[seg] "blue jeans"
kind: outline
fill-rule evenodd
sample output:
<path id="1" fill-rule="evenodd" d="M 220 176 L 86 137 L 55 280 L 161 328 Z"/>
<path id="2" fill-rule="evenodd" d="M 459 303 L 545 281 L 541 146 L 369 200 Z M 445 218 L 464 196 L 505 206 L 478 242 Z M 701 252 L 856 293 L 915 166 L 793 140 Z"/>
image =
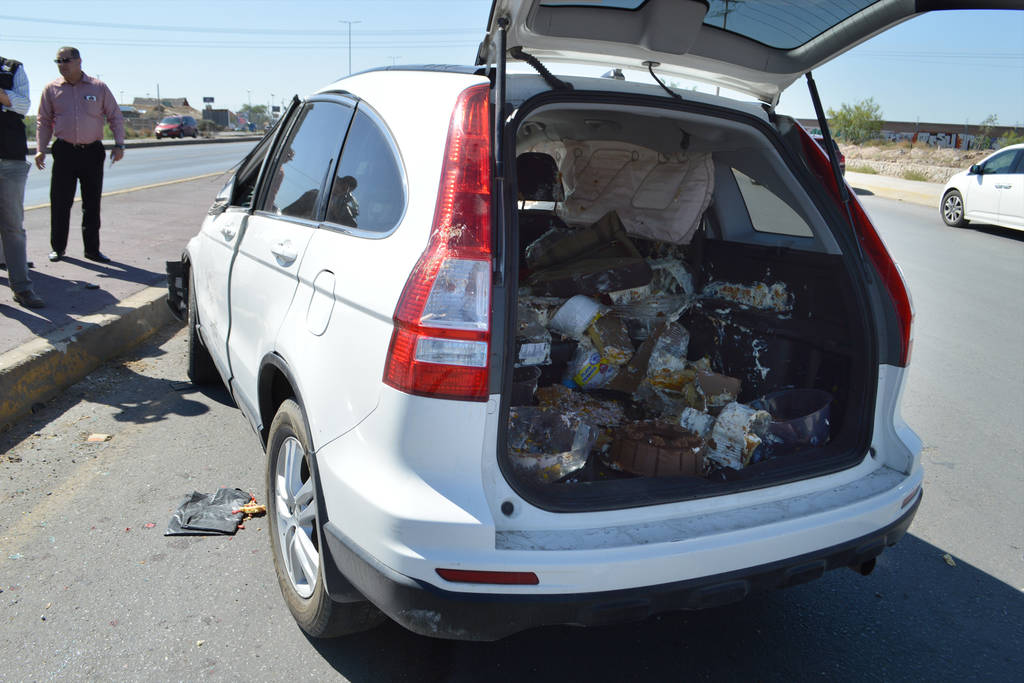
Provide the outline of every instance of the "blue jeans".
<path id="1" fill-rule="evenodd" d="M 32 291 L 32 286 L 27 267 L 26 234 L 23 225 L 25 187 L 30 164 L 22 160 L 0 159 L 0 240 L 7 266 L 7 274 L 11 289 L 18 293 Z"/>

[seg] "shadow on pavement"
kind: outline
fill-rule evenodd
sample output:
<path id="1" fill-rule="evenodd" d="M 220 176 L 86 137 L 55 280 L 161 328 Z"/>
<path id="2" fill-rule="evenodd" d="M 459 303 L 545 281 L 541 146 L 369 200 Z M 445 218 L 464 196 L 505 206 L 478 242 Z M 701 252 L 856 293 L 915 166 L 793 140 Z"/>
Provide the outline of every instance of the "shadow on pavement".
<path id="1" fill-rule="evenodd" d="M 978 232 L 1017 241 L 1024 242 L 1024 231 L 1007 228 L 987 224 L 971 222 L 965 227 L 973 229 Z"/>
<path id="2" fill-rule="evenodd" d="M 853 187 L 854 193 L 859 196 L 874 196 L 874 193 L 871 191 L 863 188 Z"/>
<path id="3" fill-rule="evenodd" d="M 309 641 L 337 671 L 350 681 L 430 680 L 435 681 L 522 680 L 537 681 L 678 680 L 958 680 L 962 679 L 1007 680 L 1017 678 L 1024 665 L 1024 597 L 1019 590 L 958 558 L 954 568 L 943 560 L 944 551 L 908 533 L 899 544 L 881 555 L 874 573 L 865 578 L 843 569 L 828 572 L 822 579 L 717 609 L 671 613 L 633 624 L 594 628 L 550 627 L 517 634 L 495 643 L 465 643 L 419 637 L 390 622 L 366 633 L 329 641 Z"/>
<path id="4" fill-rule="evenodd" d="M 39 309 L 24 309 L 9 299 L 0 303 L 0 314 L 19 322 L 31 333 L 41 335 L 74 321 L 72 314 L 79 316 L 97 313 L 118 302 L 121 298 L 104 288 L 104 279 L 147 285 L 154 285 L 163 281 L 164 274 L 121 264 L 101 264 L 70 258 L 64 260 L 94 271 L 97 288 L 89 287 L 90 281 L 52 276 L 35 269 L 29 270 L 34 290 L 46 301 L 46 307 Z M 0 286 L 10 288 L 6 271 L 0 271 Z"/>

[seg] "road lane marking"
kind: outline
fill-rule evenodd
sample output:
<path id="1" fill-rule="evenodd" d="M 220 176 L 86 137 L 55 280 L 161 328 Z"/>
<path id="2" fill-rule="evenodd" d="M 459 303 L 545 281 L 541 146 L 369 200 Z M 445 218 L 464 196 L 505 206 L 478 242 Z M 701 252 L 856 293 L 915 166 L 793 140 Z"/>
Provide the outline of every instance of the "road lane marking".
<path id="1" fill-rule="evenodd" d="M 167 181 L 146 185 L 112 191 L 104 193 L 100 196 L 106 197 L 129 193 L 142 190 L 151 189 L 222 175 L 230 170 L 228 170 L 204 174 L 191 177 Z M 50 203 L 42 204 L 25 207 L 24 211 L 46 208 L 50 207 Z M 73 202 L 81 202 L 80 196 L 76 196 Z"/>

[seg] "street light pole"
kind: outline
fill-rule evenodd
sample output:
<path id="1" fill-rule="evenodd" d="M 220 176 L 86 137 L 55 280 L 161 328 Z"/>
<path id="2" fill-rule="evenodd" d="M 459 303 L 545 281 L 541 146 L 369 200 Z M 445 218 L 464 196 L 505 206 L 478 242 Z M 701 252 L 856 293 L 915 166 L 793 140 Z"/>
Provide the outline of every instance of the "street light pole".
<path id="1" fill-rule="evenodd" d="M 339 20 L 339 23 L 344 23 L 348 25 L 348 73 L 350 76 L 352 72 L 351 49 L 352 49 L 351 34 L 352 25 L 358 23 L 362 23 L 358 19 L 357 21 Z"/>

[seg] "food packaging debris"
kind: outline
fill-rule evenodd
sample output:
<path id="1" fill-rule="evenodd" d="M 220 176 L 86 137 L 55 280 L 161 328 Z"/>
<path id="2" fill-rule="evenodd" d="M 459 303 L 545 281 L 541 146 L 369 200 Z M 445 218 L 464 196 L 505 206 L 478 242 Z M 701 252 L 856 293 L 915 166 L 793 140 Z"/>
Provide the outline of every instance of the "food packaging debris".
<path id="1" fill-rule="evenodd" d="M 761 445 L 772 416 L 766 411 L 758 410 L 743 404 L 733 402 L 724 407 L 716 419 L 706 457 L 716 464 L 736 470 L 741 469 L 750 462 L 755 452 Z"/>
<path id="2" fill-rule="evenodd" d="M 742 380 L 706 370 L 698 370 L 696 374 L 696 382 L 706 402 L 706 407 L 709 412 L 716 414 L 725 406 L 737 400 L 742 388 Z"/>
<path id="3" fill-rule="evenodd" d="M 785 283 L 779 282 L 770 285 L 759 281 L 749 285 L 728 282 L 714 281 L 706 285 L 702 292 L 702 297 L 721 299 L 745 306 L 784 313 L 790 312 L 793 307 L 793 299 Z"/>
<path id="4" fill-rule="evenodd" d="M 544 365 L 551 363 L 551 341 L 535 342 L 530 342 L 517 340 L 516 360 L 514 366 L 515 368 Z"/>
<path id="5" fill-rule="evenodd" d="M 620 366 L 626 364 L 633 355 L 634 351 L 632 343 L 623 321 L 614 315 L 606 315 L 594 320 L 587 329 L 587 334 L 603 359 L 613 365 Z"/>
<path id="6" fill-rule="evenodd" d="M 751 403 L 753 407 L 765 410 L 773 416 L 769 425 L 767 441 L 770 455 L 775 456 L 786 454 L 801 447 L 814 447 L 823 445 L 828 441 L 830 426 L 830 408 L 833 398 L 830 393 L 822 390 L 806 388 L 788 389 L 770 393 L 763 398 Z"/>
<path id="7" fill-rule="evenodd" d="M 572 359 L 569 363 L 565 381 L 581 388 L 593 390 L 605 387 L 615 376 L 618 370 L 618 366 L 607 361 L 587 338 L 580 342 Z"/>
<path id="8" fill-rule="evenodd" d="M 642 381 L 646 378 L 648 365 L 657 338 L 664 330 L 666 323 L 662 322 L 655 330 L 640 346 L 629 362 L 617 373 L 615 378 L 607 384 L 608 389 L 627 394 L 634 394 L 638 389 Z"/>
<path id="9" fill-rule="evenodd" d="M 108 441 L 112 439 L 112 435 L 108 434 L 97 433 L 93 433 L 88 436 L 87 441 L 93 443 L 104 442 Z"/>
<path id="10" fill-rule="evenodd" d="M 655 388 L 646 377 L 640 384 L 634 395 L 634 399 L 640 403 L 650 416 L 672 422 L 676 422 L 684 409 L 692 404 L 690 398 L 684 393 Z"/>
<path id="11" fill-rule="evenodd" d="M 609 466 L 635 474 L 648 477 L 703 476 L 705 441 L 698 435 L 679 426 L 660 422 L 644 422 L 627 425 L 619 431 L 607 457 Z"/>
<path id="12" fill-rule="evenodd" d="M 638 341 L 646 340 L 662 323 L 675 321 L 692 305 L 692 298 L 686 295 L 656 295 L 646 300 L 627 304 L 613 304 L 612 308 L 613 312 L 625 321 L 631 337 Z"/>
<path id="13" fill-rule="evenodd" d="M 943 554 L 943 559 L 946 563 L 948 565 L 952 567 L 956 567 L 957 566 L 953 557 L 948 553 Z"/>
<path id="14" fill-rule="evenodd" d="M 535 271 L 527 281 L 533 293 L 550 296 L 569 297 L 578 294 L 594 296 L 605 293 L 644 286 L 651 282 L 651 270 L 645 259 L 638 257 L 611 257 L 607 258 L 585 259 Z"/>
<path id="15" fill-rule="evenodd" d="M 650 298 L 653 294 L 652 286 L 649 284 L 639 287 L 616 291 L 609 292 L 608 295 L 612 302 L 618 306 L 626 306 L 644 301 Z"/>
<path id="16" fill-rule="evenodd" d="M 648 262 L 652 269 L 652 285 L 656 289 L 663 292 L 675 294 L 682 294 L 691 298 L 695 293 L 693 276 L 684 263 L 674 258 L 651 259 Z"/>
<path id="17" fill-rule="evenodd" d="M 240 489 L 221 488 L 215 494 L 205 494 L 194 491 L 190 494 L 186 495 L 171 519 L 164 536 L 183 535 L 233 535 L 242 519 L 242 513 L 233 511 L 254 500 L 252 495 Z"/>
<path id="18" fill-rule="evenodd" d="M 537 308 L 520 303 L 517 308 L 516 355 L 515 366 L 542 365 L 550 362 L 550 352 L 551 336 L 546 327 L 547 321 L 547 315 Z"/>
<path id="19" fill-rule="evenodd" d="M 530 367 L 514 368 L 513 373 L 512 385 L 510 395 L 510 405 L 516 406 L 527 405 L 532 405 L 534 401 L 534 394 L 537 389 L 538 383 L 541 376 L 541 371 L 539 367 L 534 366 Z"/>
<path id="20" fill-rule="evenodd" d="M 598 434 L 596 428 L 576 415 L 548 408 L 530 407 L 514 407 L 510 409 L 509 442 L 509 453 L 512 464 L 521 474 L 536 483 L 548 483 L 556 481 L 583 468 Z"/>
<path id="21" fill-rule="evenodd" d="M 652 385 L 658 388 L 681 392 L 683 385 L 693 381 L 693 373 L 686 374 L 689 333 L 683 326 L 676 323 L 671 323 L 662 328 L 656 335 L 648 364 L 647 375 Z"/>
<path id="22" fill-rule="evenodd" d="M 527 247 L 526 252 L 527 265 L 532 271 L 585 258 L 614 257 L 639 257 L 640 253 L 628 236 L 625 227 L 613 210 L 588 227 L 575 230 L 550 230 Z"/>
<path id="23" fill-rule="evenodd" d="M 711 435 L 715 422 L 715 417 L 705 412 L 700 411 L 691 407 L 687 407 L 682 412 L 679 422 L 681 427 L 696 434 L 704 439 L 708 439 Z"/>
<path id="24" fill-rule="evenodd" d="M 588 327 L 608 310 L 608 309 L 593 299 L 583 295 L 576 295 L 568 299 L 552 316 L 549 323 L 549 328 L 553 331 L 564 336 L 579 340 L 584 339 Z"/>
<path id="25" fill-rule="evenodd" d="M 549 386 L 538 388 L 535 395 L 540 406 L 576 415 L 593 425 L 614 427 L 626 423 L 625 410 L 620 402 L 613 400 L 603 400 L 588 394 L 562 385 L 557 384 Z"/>

